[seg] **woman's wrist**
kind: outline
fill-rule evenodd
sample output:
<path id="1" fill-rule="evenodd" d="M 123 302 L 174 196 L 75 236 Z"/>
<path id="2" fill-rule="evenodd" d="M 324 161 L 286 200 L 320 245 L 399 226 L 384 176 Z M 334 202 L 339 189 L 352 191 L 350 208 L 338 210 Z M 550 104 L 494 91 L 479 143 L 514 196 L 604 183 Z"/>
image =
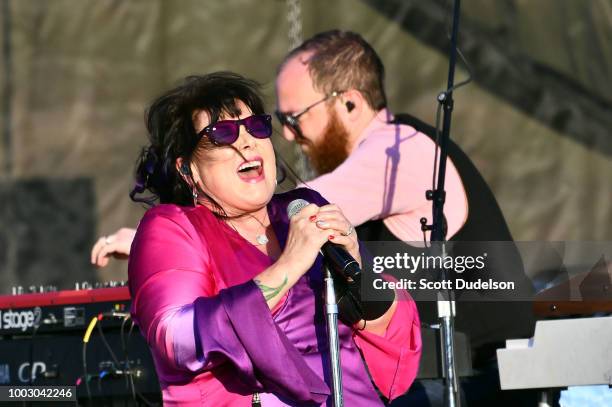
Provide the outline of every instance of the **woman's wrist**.
<path id="1" fill-rule="evenodd" d="M 254 281 L 258 287 L 262 292 L 266 301 L 270 301 L 279 295 L 284 289 L 288 282 L 288 278 L 287 273 L 284 273 L 284 279 L 280 284 L 276 285 L 270 285 L 270 283 L 265 283 L 261 280 L 256 278 Z"/>
<path id="2" fill-rule="evenodd" d="M 276 262 L 254 278 L 253 280 L 261 291 L 270 309 L 272 309 L 295 282 L 292 270 L 285 261 L 280 258 Z"/>
<path id="3" fill-rule="evenodd" d="M 286 252 L 283 252 L 276 261 L 273 266 L 275 269 L 282 270 L 282 272 L 286 271 L 289 275 L 291 281 L 292 274 L 296 276 L 295 281 L 310 268 L 300 257 L 295 258 Z"/>

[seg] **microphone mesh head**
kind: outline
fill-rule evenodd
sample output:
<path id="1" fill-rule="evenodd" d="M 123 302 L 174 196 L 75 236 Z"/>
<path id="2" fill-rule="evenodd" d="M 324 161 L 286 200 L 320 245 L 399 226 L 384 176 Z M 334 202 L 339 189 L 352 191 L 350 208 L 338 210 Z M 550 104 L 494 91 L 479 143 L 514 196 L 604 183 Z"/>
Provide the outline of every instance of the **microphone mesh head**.
<path id="1" fill-rule="evenodd" d="M 287 209 L 288 217 L 291 218 L 296 214 L 302 209 L 309 204 L 309 202 L 303 199 L 295 199 L 288 204 Z"/>

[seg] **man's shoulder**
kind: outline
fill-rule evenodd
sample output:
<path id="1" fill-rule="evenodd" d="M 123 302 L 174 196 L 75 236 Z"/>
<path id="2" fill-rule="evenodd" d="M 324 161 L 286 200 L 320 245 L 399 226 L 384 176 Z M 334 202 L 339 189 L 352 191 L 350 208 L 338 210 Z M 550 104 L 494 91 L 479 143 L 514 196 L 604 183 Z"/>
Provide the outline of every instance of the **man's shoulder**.
<path id="1" fill-rule="evenodd" d="M 427 135 L 418 131 L 412 127 L 407 125 L 390 123 L 370 130 L 364 138 L 351 153 L 342 165 L 349 171 L 373 168 L 377 168 L 387 162 L 388 159 L 395 159 L 402 165 L 409 165 L 416 160 L 421 161 L 423 157 L 428 157 L 433 154 L 435 145 L 432 139 Z"/>
<path id="2" fill-rule="evenodd" d="M 358 148 L 374 148 L 379 147 L 386 148 L 399 145 L 431 145 L 433 142 L 429 136 L 406 124 L 390 123 L 386 123 L 369 130 L 360 144 Z"/>

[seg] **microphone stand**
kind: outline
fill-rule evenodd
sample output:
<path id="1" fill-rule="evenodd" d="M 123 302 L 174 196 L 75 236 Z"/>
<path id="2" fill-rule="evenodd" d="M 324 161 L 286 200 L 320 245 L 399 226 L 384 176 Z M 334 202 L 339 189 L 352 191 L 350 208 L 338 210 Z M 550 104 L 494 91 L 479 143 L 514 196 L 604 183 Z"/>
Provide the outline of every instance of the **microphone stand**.
<path id="1" fill-rule="evenodd" d="M 442 133 L 439 143 L 440 154 L 439 161 L 437 187 L 432 191 L 427 191 L 426 196 L 428 200 L 432 200 L 433 207 L 432 212 L 432 225 L 425 225 L 426 221 L 421 225 L 423 230 L 431 230 L 431 238 L 432 246 L 437 255 L 446 256 L 444 217 L 445 190 L 444 189 L 446 165 L 448 153 L 447 148 L 450 135 L 451 116 L 453 108 L 453 100 L 452 96 L 454 83 L 454 78 L 457 49 L 457 40 L 459 20 L 460 0 L 455 0 L 454 6 L 449 63 L 448 83 L 447 90 L 439 94 L 437 99 L 443 108 L 443 124 Z M 460 407 L 460 400 L 458 393 L 454 349 L 454 327 L 455 305 L 453 291 L 449 290 L 447 299 L 442 298 L 442 294 L 438 293 L 438 311 L 441 333 L 440 337 L 443 354 L 443 369 L 445 381 L 444 399 L 447 407 Z M 441 271 L 442 279 L 446 279 L 446 273 L 443 266 Z"/>
<path id="2" fill-rule="evenodd" d="M 330 354 L 330 360 L 332 379 L 332 389 L 334 401 L 333 407 L 343 407 L 342 386 L 342 380 L 339 347 L 338 320 L 338 309 L 332 276 L 328 266 L 325 264 L 325 301 L 327 326 Z"/>

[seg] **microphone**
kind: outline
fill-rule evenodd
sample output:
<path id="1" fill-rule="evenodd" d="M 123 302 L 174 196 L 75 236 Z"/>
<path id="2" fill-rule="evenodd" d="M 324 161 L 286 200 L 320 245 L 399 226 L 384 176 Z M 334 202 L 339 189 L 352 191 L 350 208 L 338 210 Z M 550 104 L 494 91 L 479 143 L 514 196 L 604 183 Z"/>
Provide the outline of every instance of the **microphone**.
<path id="1" fill-rule="evenodd" d="M 342 275 L 346 278 L 350 278 L 354 281 L 361 274 L 361 270 L 356 260 L 341 246 L 327 241 L 320 250 L 325 259 L 332 270 Z M 309 204 L 309 202 L 303 199 L 295 199 L 289 203 L 287 209 L 288 217 L 291 218 L 303 208 Z"/>

